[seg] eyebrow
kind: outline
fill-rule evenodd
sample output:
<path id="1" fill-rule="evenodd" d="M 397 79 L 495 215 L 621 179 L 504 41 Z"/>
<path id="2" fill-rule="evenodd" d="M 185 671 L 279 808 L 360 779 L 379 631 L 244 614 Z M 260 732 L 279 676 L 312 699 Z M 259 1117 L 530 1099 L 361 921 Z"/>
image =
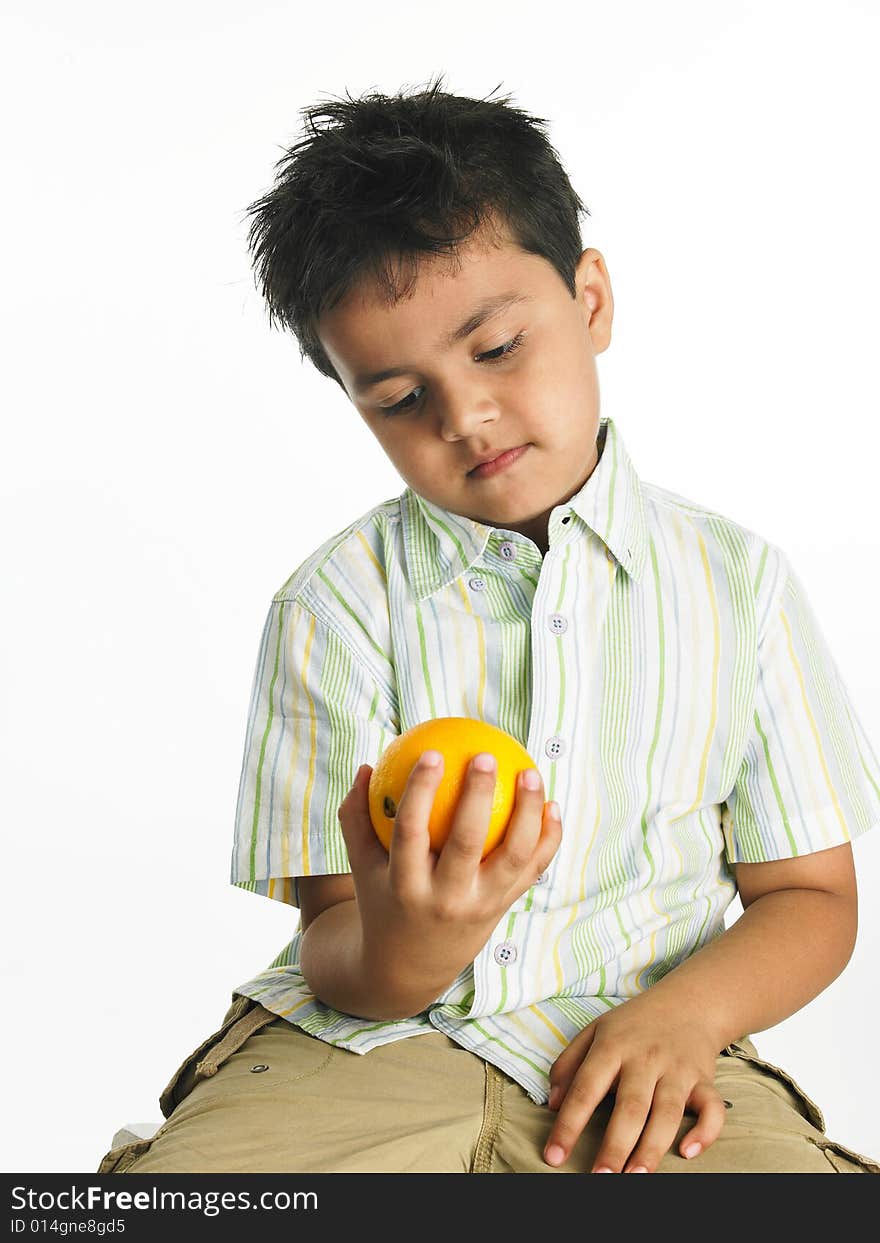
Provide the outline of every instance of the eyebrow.
<path id="1" fill-rule="evenodd" d="M 508 292 L 485 299 L 477 305 L 469 316 L 458 327 L 439 341 L 442 348 L 448 349 L 470 335 L 488 319 L 513 305 L 533 301 L 533 296 Z M 354 380 L 355 391 L 363 391 L 387 379 L 406 374 L 414 369 L 410 366 L 398 366 L 375 372 L 357 375 Z"/>

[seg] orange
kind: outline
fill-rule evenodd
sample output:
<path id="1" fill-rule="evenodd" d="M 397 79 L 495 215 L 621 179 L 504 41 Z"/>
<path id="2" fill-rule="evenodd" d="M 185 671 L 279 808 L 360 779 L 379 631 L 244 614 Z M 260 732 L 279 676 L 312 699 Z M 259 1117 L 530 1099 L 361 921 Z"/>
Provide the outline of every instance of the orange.
<path id="1" fill-rule="evenodd" d="M 395 738 L 384 750 L 371 774 L 368 793 L 371 822 L 380 841 L 389 850 L 397 811 L 411 772 L 424 750 L 438 750 L 444 759 L 441 777 L 437 785 L 428 825 L 431 849 L 439 853 L 449 833 L 471 760 L 480 752 L 489 752 L 496 757 L 496 780 L 487 835 L 481 857 L 485 857 L 503 838 L 515 807 L 517 773 L 537 766 L 519 741 L 503 730 L 486 722 L 465 717 L 440 717 L 421 722 Z"/>

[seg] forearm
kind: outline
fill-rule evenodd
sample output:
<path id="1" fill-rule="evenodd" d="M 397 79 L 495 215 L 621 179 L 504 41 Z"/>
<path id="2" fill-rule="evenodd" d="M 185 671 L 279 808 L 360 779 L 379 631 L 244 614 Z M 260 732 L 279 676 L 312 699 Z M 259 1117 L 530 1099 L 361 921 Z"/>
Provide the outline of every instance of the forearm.
<path id="1" fill-rule="evenodd" d="M 459 968 L 451 966 L 447 975 L 431 979 L 421 973 L 414 947 L 389 945 L 365 947 L 357 903 L 355 899 L 338 903 L 323 911 L 307 928 L 300 943 L 300 964 L 303 975 L 313 993 L 326 1004 L 342 1012 L 369 1019 L 390 1020 L 411 1017 L 422 1012 L 456 977 Z"/>
<path id="2" fill-rule="evenodd" d="M 731 927 L 663 977 L 650 991 L 660 1000 L 697 1014 L 715 1030 L 718 1051 L 743 1036 L 771 1028 L 807 1004 L 841 974 L 851 955 L 856 940 L 857 916 L 851 904 L 836 894 L 810 889 L 792 889 L 766 893 L 751 903 Z"/>

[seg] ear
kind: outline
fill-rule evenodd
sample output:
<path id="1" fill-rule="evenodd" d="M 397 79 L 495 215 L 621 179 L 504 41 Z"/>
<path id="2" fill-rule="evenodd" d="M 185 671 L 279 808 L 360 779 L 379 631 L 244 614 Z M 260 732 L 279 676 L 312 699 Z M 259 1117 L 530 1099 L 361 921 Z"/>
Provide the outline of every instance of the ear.
<path id="1" fill-rule="evenodd" d="M 578 301 L 584 308 L 586 326 L 590 336 L 594 353 L 598 354 L 606 349 L 610 343 L 613 314 L 613 296 L 609 277 L 603 256 L 594 248 L 587 248 L 581 255 L 576 267 L 575 280 Z"/>

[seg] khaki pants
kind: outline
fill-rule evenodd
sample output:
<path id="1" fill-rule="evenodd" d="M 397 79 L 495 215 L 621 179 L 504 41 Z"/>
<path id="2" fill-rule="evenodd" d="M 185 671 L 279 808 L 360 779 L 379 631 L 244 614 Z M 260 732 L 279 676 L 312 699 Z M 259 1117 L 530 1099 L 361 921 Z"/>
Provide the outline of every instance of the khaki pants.
<path id="1" fill-rule="evenodd" d="M 194 1051 L 173 1076 L 159 1102 L 166 1121 L 151 1139 L 132 1142 L 105 1154 L 97 1173 L 439 1173 L 583 1173 L 591 1170 L 614 1105 L 609 1097 L 597 1108 L 565 1165 L 551 1168 L 541 1157 L 555 1114 L 536 1103 L 506 1074 L 437 1031 L 406 1038 L 359 1055 L 328 1044 L 281 1019 L 248 998 L 236 995 L 220 1029 Z M 717 1058 L 715 1083 L 729 1110 L 720 1136 L 705 1152 L 689 1160 L 678 1155 L 677 1145 L 695 1118 L 687 1113 L 657 1173 L 880 1173 L 880 1164 L 826 1137 L 822 1112 L 784 1071 L 761 1060 L 749 1039 L 730 1044 Z"/>

